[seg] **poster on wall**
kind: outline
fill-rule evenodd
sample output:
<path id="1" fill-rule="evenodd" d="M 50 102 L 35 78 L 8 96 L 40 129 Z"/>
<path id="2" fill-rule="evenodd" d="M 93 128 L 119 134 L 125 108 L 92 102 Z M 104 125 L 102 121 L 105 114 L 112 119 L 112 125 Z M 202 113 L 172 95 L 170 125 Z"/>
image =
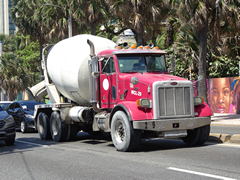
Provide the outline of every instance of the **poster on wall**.
<path id="1" fill-rule="evenodd" d="M 229 77 L 225 78 L 213 78 L 207 79 L 207 90 L 208 102 L 214 114 L 215 113 L 231 113 L 240 114 L 240 77 Z M 197 96 L 198 92 L 197 91 L 198 87 L 198 83 L 194 83 L 194 81 L 193 80 L 194 96 Z"/>

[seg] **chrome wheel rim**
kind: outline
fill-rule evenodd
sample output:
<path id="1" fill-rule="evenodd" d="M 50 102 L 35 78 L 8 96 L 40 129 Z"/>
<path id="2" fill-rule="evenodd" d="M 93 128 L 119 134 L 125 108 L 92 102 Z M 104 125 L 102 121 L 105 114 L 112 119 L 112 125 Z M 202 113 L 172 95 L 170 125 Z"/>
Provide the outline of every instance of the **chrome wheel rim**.
<path id="1" fill-rule="evenodd" d="M 58 124 L 55 118 L 54 118 L 52 122 L 52 129 L 53 135 L 57 135 L 58 133 Z"/>
<path id="2" fill-rule="evenodd" d="M 125 141 L 126 134 L 125 130 L 125 126 L 124 125 L 121 121 L 117 121 L 115 125 L 115 137 L 117 141 L 121 143 L 121 142 Z"/>
<path id="3" fill-rule="evenodd" d="M 24 132 L 25 130 L 25 126 L 23 120 L 21 123 L 21 132 Z"/>
<path id="4" fill-rule="evenodd" d="M 44 124 L 42 119 L 39 119 L 39 130 L 41 134 L 44 132 Z"/>

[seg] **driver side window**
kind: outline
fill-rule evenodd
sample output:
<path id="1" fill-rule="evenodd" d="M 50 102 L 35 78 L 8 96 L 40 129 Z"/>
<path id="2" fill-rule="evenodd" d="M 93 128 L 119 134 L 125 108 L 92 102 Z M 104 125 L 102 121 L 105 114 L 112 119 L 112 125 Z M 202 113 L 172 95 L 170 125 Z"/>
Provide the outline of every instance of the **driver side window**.
<path id="1" fill-rule="evenodd" d="M 102 68 L 105 68 L 101 70 L 103 71 L 101 72 L 106 73 L 114 73 L 115 72 L 115 68 L 113 58 L 111 57 L 109 58 L 104 58 L 104 60 L 102 60 Z"/>

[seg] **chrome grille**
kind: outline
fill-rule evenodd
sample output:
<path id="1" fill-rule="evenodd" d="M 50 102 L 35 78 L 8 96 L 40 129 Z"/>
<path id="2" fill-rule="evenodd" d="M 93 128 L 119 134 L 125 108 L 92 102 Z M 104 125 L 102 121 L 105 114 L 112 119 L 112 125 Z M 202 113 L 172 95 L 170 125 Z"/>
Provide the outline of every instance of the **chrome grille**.
<path id="1" fill-rule="evenodd" d="M 158 87 L 159 107 L 159 116 L 162 117 L 167 117 L 186 116 L 186 117 L 192 115 L 191 110 L 191 102 L 190 98 L 191 98 L 190 88 L 189 86 L 181 87 L 175 86 L 177 87 Z"/>

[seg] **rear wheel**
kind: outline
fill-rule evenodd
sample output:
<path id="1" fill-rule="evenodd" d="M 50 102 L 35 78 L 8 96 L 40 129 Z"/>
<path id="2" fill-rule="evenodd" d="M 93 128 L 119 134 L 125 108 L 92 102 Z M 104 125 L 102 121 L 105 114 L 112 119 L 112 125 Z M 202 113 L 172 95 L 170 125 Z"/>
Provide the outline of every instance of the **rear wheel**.
<path id="1" fill-rule="evenodd" d="M 132 151 L 136 150 L 139 146 L 141 141 L 141 131 L 137 130 L 134 130 L 131 123 L 129 121 L 126 114 L 122 111 L 117 111 L 114 115 L 112 119 L 111 128 L 111 135 L 114 145 L 118 151 L 122 151 L 124 152 L 128 151 Z"/>
<path id="2" fill-rule="evenodd" d="M 42 140 L 50 139 L 51 138 L 50 129 L 50 122 L 49 118 L 46 114 L 41 112 L 42 113 L 39 113 L 37 120 L 37 127 L 39 135 Z"/>
<path id="3" fill-rule="evenodd" d="M 67 139 L 68 132 L 68 128 L 66 124 L 63 124 L 62 120 L 61 122 L 60 114 L 57 112 L 53 112 L 50 119 L 50 130 L 52 138 L 55 142 L 66 141 Z"/>
<path id="4" fill-rule="evenodd" d="M 14 144 L 15 140 L 15 134 L 10 136 L 5 140 L 6 145 L 8 145 L 9 146 Z"/>
<path id="5" fill-rule="evenodd" d="M 76 137 L 78 132 L 78 128 L 76 124 L 71 124 L 67 125 L 68 127 L 68 133 L 66 141 L 72 141 L 76 140 Z"/>

